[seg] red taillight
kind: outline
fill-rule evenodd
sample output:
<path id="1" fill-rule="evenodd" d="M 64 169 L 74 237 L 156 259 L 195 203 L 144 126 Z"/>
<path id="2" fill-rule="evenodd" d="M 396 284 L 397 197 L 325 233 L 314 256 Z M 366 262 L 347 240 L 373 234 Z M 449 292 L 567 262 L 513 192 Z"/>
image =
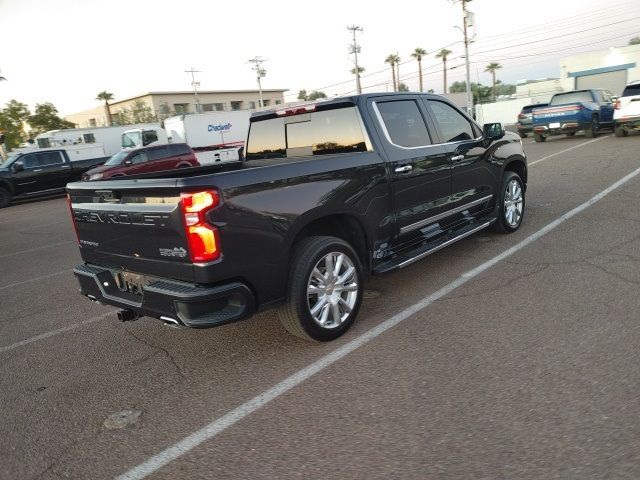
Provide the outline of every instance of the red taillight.
<path id="1" fill-rule="evenodd" d="M 518 117 L 518 119 L 525 119 L 527 118 L 525 114 L 519 114 Z"/>
<path id="2" fill-rule="evenodd" d="M 617 99 L 615 103 L 615 110 L 620 110 L 621 108 L 621 103 L 620 99 Z"/>
<path id="3" fill-rule="evenodd" d="M 76 223 L 74 215 L 72 206 L 72 202 L 69 194 L 67 194 L 67 202 L 69 209 L 71 217 L 74 230 L 78 244 L 80 244 L 80 242 Z"/>
<path id="4" fill-rule="evenodd" d="M 216 207 L 219 203 L 219 197 L 217 191 L 201 191 L 203 192 L 185 193 L 181 194 L 181 206 L 184 219 L 185 230 L 189 247 L 190 257 L 193 262 L 206 262 L 215 260 L 219 258 L 221 252 L 219 247 L 218 232 L 216 228 L 208 224 L 206 220 L 206 212 Z"/>

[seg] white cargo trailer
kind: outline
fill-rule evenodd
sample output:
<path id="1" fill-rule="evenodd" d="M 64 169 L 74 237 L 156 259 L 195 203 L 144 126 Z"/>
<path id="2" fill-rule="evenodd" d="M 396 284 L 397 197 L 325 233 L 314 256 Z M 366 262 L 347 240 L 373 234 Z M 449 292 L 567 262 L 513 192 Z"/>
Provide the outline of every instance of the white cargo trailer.
<path id="1" fill-rule="evenodd" d="M 240 159 L 240 151 L 244 146 L 248 132 L 250 111 L 232 111 L 230 112 L 212 112 L 179 116 L 168 118 L 164 121 L 165 129 L 170 143 L 186 143 L 194 150 L 199 161 L 203 165 Z"/>
<path id="2" fill-rule="evenodd" d="M 118 152 L 122 149 L 122 133 L 133 129 L 163 131 L 159 123 L 142 124 L 102 127 L 94 127 L 71 129 L 54 130 L 43 133 L 36 136 L 34 147 L 38 148 L 59 147 L 65 147 L 70 145 L 87 144 L 99 144 L 103 148 L 106 155 L 110 156 Z"/>

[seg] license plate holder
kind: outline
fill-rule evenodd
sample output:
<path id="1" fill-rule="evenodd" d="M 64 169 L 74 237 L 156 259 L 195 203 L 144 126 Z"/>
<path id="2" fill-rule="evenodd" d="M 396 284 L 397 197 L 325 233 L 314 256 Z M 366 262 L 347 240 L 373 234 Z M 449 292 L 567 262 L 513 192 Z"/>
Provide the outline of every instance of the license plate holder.
<path id="1" fill-rule="evenodd" d="M 147 282 L 145 276 L 129 272 L 121 271 L 112 271 L 114 281 L 118 289 L 122 292 L 141 296 L 144 292 L 144 287 Z"/>
<path id="2" fill-rule="evenodd" d="M 557 129 L 561 128 L 561 124 L 558 122 L 553 122 L 555 123 L 550 123 L 549 126 L 550 129 Z"/>

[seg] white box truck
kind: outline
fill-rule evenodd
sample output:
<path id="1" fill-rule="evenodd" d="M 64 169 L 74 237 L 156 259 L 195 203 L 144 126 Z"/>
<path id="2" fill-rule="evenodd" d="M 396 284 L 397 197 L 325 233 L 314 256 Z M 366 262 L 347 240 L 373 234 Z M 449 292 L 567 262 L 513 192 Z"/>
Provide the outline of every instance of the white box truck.
<path id="1" fill-rule="evenodd" d="M 211 112 L 187 115 L 182 115 L 165 119 L 164 125 L 170 143 L 187 143 L 194 151 L 199 162 L 203 165 L 229 161 L 239 160 L 248 133 L 250 112 L 245 110 L 226 112 Z"/>

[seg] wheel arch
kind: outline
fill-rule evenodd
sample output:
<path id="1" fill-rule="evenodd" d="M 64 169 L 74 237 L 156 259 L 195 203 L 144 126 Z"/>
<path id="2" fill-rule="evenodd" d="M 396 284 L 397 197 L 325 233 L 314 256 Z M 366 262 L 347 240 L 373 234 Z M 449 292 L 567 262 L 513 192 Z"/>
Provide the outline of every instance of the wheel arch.
<path id="1" fill-rule="evenodd" d="M 517 156 L 513 156 L 505 162 L 503 169 L 503 174 L 507 171 L 511 171 L 517 173 L 523 181 L 525 189 L 526 190 L 527 183 L 528 171 L 527 165 L 523 157 Z"/>

